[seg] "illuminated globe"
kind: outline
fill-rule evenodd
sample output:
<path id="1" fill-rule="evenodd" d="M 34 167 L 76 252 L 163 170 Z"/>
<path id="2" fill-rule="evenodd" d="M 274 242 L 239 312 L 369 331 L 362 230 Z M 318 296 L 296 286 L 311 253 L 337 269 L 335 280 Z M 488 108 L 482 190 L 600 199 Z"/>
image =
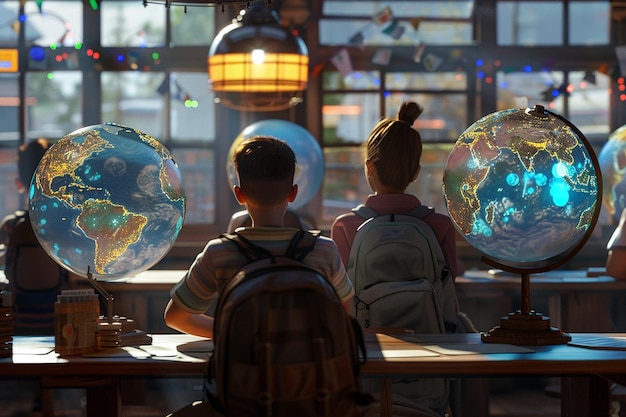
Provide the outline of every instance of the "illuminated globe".
<path id="1" fill-rule="evenodd" d="M 603 206 L 616 222 L 618 222 L 622 211 L 626 208 L 626 178 L 624 174 L 626 173 L 626 124 L 610 134 L 608 140 L 602 148 L 598 156 L 599 164 L 602 172 L 603 184 L 603 194 L 602 198 Z"/>
<path id="2" fill-rule="evenodd" d="M 475 122 L 460 136 L 450 154 L 444 172 L 443 189 L 448 211 L 457 229 L 471 245 L 491 259 L 513 271 L 526 268 L 543 268 L 556 263 L 579 249 L 589 236 L 597 219 L 600 208 L 601 177 L 595 156 L 583 135 L 572 125 L 562 118 L 538 106 L 534 109 L 510 109 L 488 115 Z"/>
<path id="3" fill-rule="evenodd" d="M 185 197 L 181 173 L 168 150 L 154 138 L 134 129 L 109 123 L 85 127 L 68 134 L 52 146 L 44 155 L 31 181 L 29 192 L 30 217 L 36 236 L 47 253 L 61 265 L 75 274 L 87 276 L 88 267 L 95 279 L 113 279 L 135 275 L 153 266 L 167 253 L 175 241 L 182 226 L 185 212 Z"/>
<path id="4" fill-rule="evenodd" d="M 307 204 L 314 196 L 321 185 L 324 172 L 324 164 L 322 151 L 317 141 L 306 129 L 299 125 L 288 121 L 282 120 L 269 119 L 256 122 L 247 127 L 234 139 L 227 156 L 227 173 L 231 187 L 235 185 L 237 180 L 232 159 L 233 153 L 241 142 L 255 136 L 270 136 L 284 141 L 289 145 L 296 155 L 296 169 L 293 182 L 298 185 L 298 193 L 294 202 L 290 204 L 290 208 L 297 209 Z"/>

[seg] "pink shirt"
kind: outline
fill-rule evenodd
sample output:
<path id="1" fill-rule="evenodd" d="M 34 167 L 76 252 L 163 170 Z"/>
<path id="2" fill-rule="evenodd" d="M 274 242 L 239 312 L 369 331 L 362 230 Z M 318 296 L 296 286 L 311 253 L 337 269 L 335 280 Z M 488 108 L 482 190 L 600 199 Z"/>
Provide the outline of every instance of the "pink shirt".
<path id="1" fill-rule="evenodd" d="M 459 273 L 458 268 L 456 250 L 456 233 L 451 219 L 446 215 L 438 213 L 432 213 L 423 218 L 432 228 L 439 241 L 446 259 L 454 277 Z M 379 195 L 369 195 L 364 204 L 380 214 L 409 214 L 413 209 L 421 204 L 420 200 L 412 194 L 383 194 Z M 358 227 L 365 219 L 353 213 L 345 213 L 337 218 L 334 222 L 331 229 L 331 237 L 335 242 L 339 250 L 343 263 L 347 268 L 351 246 Z"/>

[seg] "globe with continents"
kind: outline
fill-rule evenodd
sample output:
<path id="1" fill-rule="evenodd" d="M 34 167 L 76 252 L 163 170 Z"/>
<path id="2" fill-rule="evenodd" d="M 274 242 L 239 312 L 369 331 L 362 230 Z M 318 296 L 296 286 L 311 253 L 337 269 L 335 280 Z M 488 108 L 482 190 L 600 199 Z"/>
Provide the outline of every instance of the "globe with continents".
<path id="1" fill-rule="evenodd" d="M 294 176 L 294 183 L 298 185 L 298 193 L 295 200 L 290 204 L 290 208 L 297 209 L 304 206 L 314 197 L 322 183 L 324 171 L 324 161 L 321 148 L 318 143 L 308 130 L 297 124 L 289 121 L 276 119 L 268 119 L 253 123 L 245 128 L 233 141 L 229 150 L 226 161 L 228 178 L 231 186 L 235 185 L 237 180 L 232 159 L 233 154 L 240 143 L 255 136 L 269 136 L 285 141 L 292 149 L 296 157 L 296 168 Z"/>
<path id="2" fill-rule="evenodd" d="M 83 127 L 67 135 L 54 144 L 43 156 L 31 181 L 29 192 L 30 217 L 36 236 L 47 253 L 61 265 L 75 274 L 86 276 L 89 270 L 95 279 L 109 280 L 132 276 L 153 266 L 167 253 L 175 241 L 182 226 L 185 212 L 185 197 L 181 173 L 169 151 L 153 137 L 134 129 L 111 123 Z"/>
<path id="3" fill-rule="evenodd" d="M 540 105 L 532 109 L 508 109 L 488 115 L 475 122 L 461 134 L 449 155 L 444 172 L 443 191 L 449 213 L 457 229 L 471 245 L 493 261 L 511 271 L 536 268 L 548 268 L 575 252 L 586 241 L 594 226 L 600 209 L 599 190 L 600 173 L 597 160 L 587 141 L 576 127 L 560 116 L 546 110 Z"/>
<path id="4" fill-rule="evenodd" d="M 602 171 L 603 189 L 603 194 L 602 198 L 603 206 L 607 212 L 614 220 L 616 225 L 622 212 L 626 207 L 626 124 L 612 132 L 609 136 L 607 141 L 598 154 L 598 160 Z"/>

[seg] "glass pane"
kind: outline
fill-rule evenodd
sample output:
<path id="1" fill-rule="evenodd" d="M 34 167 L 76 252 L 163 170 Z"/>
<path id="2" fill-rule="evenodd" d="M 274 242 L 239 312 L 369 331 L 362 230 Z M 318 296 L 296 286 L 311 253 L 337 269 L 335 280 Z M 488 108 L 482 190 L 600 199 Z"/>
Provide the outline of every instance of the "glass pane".
<path id="1" fill-rule="evenodd" d="M 1 216 L 11 213 L 16 210 L 24 208 L 26 203 L 25 199 L 22 201 L 21 197 L 25 197 L 18 193 L 15 183 L 15 179 L 17 178 L 16 157 L 16 147 L 4 148 L 0 148 L 0 192 L 2 196 L 0 199 L 0 204 Z"/>
<path id="2" fill-rule="evenodd" d="M 28 138 L 44 137 L 49 138 L 59 138 L 82 127 L 82 73 L 75 71 L 64 71 L 60 72 L 30 72 L 26 74 L 27 108 L 26 132 Z"/>
<path id="3" fill-rule="evenodd" d="M 28 43 L 44 46 L 56 45 L 71 46 L 78 42 L 82 42 L 83 36 L 83 22 L 82 15 L 83 7 L 81 2 L 75 1 L 47 1 L 42 2 L 41 11 L 39 9 L 36 2 L 26 2 L 24 6 L 26 18 L 26 38 Z"/>
<path id="4" fill-rule="evenodd" d="M 585 1 L 581 2 L 569 2 L 569 26 L 568 30 L 569 36 L 569 43 L 572 45 L 608 45 L 610 40 L 611 4 L 607 1 Z M 585 27 L 584 31 L 579 29 Z"/>
<path id="5" fill-rule="evenodd" d="M 497 6 L 497 45 L 516 45 L 525 46 L 548 45 L 563 45 L 563 3 L 554 1 L 550 2 L 516 1 L 498 1 Z"/>
<path id="6" fill-rule="evenodd" d="M 322 214 L 322 219 L 317 226 L 323 229 L 328 229 L 336 217 L 349 211 L 364 200 L 371 191 L 365 179 L 363 160 L 364 160 L 363 147 L 337 147 L 324 149 L 325 167 L 322 194 L 323 201 Z"/>
<path id="7" fill-rule="evenodd" d="M 215 173 L 216 169 L 215 160 L 215 156 L 213 150 L 204 148 L 176 148 L 171 150 L 174 158 L 178 165 L 182 173 L 187 201 L 185 223 L 206 224 L 215 222 L 215 196 L 216 182 Z"/>
<path id="8" fill-rule="evenodd" d="M 466 22 L 437 22 L 394 20 L 389 23 L 377 25 L 370 20 L 320 19 L 319 24 L 319 41 L 321 45 L 352 45 L 356 46 L 367 45 L 417 45 L 421 42 L 433 45 L 465 45 L 473 43 L 473 26 Z"/>
<path id="9" fill-rule="evenodd" d="M 414 44 L 421 42 L 428 45 L 470 45 L 474 43 L 473 30 L 473 24 L 464 22 L 421 22 L 417 34 L 417 43 L 414 39 Z"/>
<path id="10" fill-rule="evenodd" d="M 170 77 L 170 113 L 171 129 L 170 136 L 175 143 L 190 141 L 214 142 L 216 134 L 214 92 L 207 87 L 207 73 L 172 73 Z"/>
<path id="11" fill-rule="evenodd" d="M 326 166 L 322 192 L 323 196 L 322 220 L 318 226 L 324 229 L 328 229 L 336 217 L 351 210 L 355 206 L 363 202 L 372 191 L 367 183 L 364 172 L 364 147 L 335 147 L 324 149 L 324 154 Z M 416 181 L 410 185 L 407 191 L 417 196 L 424 204 L 432 206 L 440 213 L 447 214 L 447 210 L 442 192 L 443 178 L 443 173 L 447 159 L 454 144 L 424 144 L 421 162 L 422 168 Z"/>
<path id="12" fill-rule="evenodd" d="M 0 145 L 7 141 L 17 141 L 19 138 L 19 128 L 18 123 L 19 107 L 18 74 L 0 74 L 0 120 L 3 120 L 0 124 Z M 34 100 L 32 95 L 27 95 L 27 105 L 32 106 Z"/>
<path id="13" fill-rule="evenodd" d="M 100 10 L 101 18 L 101 28 L 102 46 L 124 46 L 147 47 L 164 46 L 165 40 L 166 8 L 159 5 L 144 7 L 141 1 L 130 2 L 108 1 L 102 1 Z"/>
<path id="14" fill-rule="evenodd" d="M 171 34 L 172 42 L 171 46 L 193 46 L 191 45 L 209 46 L 215 36 L 215 7 L 193 7 L 185 13 L 184 8 L 178 7 L 174 7 L 170 9 Z M 150 9 L 156 6 L 149 6 Z"/>
<path id="15" fill-rule="evenodd" d="M 157 91 L 164 80 L 164 75 L 159 73 L 125 72 L 103 72 L 101 76 L 102 85 L 107 87 L 102 89 L 102 121 L 116 123 L 139 130 L 154 137 L 160 141 L 164 141 L 165 131 L 164 97 Z"/>
<path id="16" fill-rule="evenodd" d="M 14 23 L 18 21 L 18 17 L 19 9 L 17 1 L 4 1 L 0 3 L 0 21 L 0 46 L 6 47 L 7 46 L 17 46 L 18 40 L 18 28 Z"/>
<path id="17" fill-rule="evenodd" d="M 411 183 L 407 191 L 408 192 L 417 196 L 423 204 L 434 207 L 437 213 L 448 214 L 442 190 L 443 184 L 443 175 L 448 156 L 455 144 L 451 143 L 449 144 L 424 144 L 421 162 L 421 169 L 416 181 Z"/>
<path id="18" fill-rule="evenodd" d="M 377 121 L 380 117 L 380 98 L 379 94 L 373 93 L 345 93 L 343 94 L 325 94 L 323 97 L 322 116 L 323 130 L 323 143 L 327 145 L 329 144 L 348 143 L 361 143 L 366 140 L 369 133 Z"/>
<path id="19" fill-rule="evenodd" d="M 385 74 L 385 87 L 390 90 L 450 90 L 463 91 L 467 89 L 467 77 L 465 73 L 457 72 L 446 72 L 444 73 L 389 73 Z"/>
<path id="20" fill-rule="evenodd" d="M 380 78 L 380 73 L 377 71 L 354 71 L 345 77 L 338 72 L 327 71 L 322 74 L 323 80 L 323 89 L 328 91 L 337 90 L 379 90 L 381 85 Z"/>
<path id="21" fill-rule="evenodd" d="M 386 117 L 393 118 L 395 117 L 403 101 L 415 101 L 424 107 L 424 111 L 414 123 L 413 127 L 419 131 L 423 141 L 456 141 L 460 135 L 467 127 L 467 98 L 466 94 L 439 94 L 435 95 L 431 94 L 406 94 L 399 93 L 386 95 L 385 99 Z"/>
<path id="22" fill-rule="evenodd" d="M 562 85 L 564 77 L 562 72 L 550 72 L 546 71 L 534 72 L 530 71 L 526 72 L 507 72 L 501 71 L 496 74 L 497 90 L 497 110 L 503 110 L 511 108 L 531 108 L 538 104 L 542 105 L 546 108 L 552 110 L 555 106 L 551 103 L 558 94 L 558 88 Z"/>
<path id="23" fill-rule="evenodd" d="M 401 16 L 404 18 L 415 16 L 433 18 L 470 18 L 472 14 L 474 6 L 474 0 L 456 1 L 445 1 L 395 0 L 389 0 L 383 3 L 389 6 L 394 16 Z M 346 1 L 337 1 L 325 0 L 323 3 L 323 14 L 337 16 L 371 16 L 377 13 L 382 9 L 380 1 L 364 1 L 360 0 Z M 351 3 L 355 6 L 351 8 Z"/>
<path id="24" fill-rule="evenodd" d="M 569 84 L 568 111 L 566 116 L 564 109 L 562 95 L 555 99 L 556 109 L 581 131 L 590 141 L 604 143 L 610 132 L 609 114 L 611 81 L 608 75 L 598 72 L 575 71 L 569 73 Z"/>

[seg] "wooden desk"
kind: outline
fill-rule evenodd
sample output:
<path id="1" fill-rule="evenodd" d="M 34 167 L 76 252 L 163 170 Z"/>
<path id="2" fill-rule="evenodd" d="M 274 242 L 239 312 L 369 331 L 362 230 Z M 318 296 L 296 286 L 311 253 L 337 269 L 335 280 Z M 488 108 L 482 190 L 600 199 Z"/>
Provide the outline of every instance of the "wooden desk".
<path id="1" fill-rule="evenodd" d="M 501 345 L 483 344 L 478 334 L 430 335 L 409 335 L 402 338 L 367 334 L 366 339 L 368 362 L 361 367 L 362 377 L 382 379 L 383 393 L 389 393 L 389 379 L 401 376 L 439 377 L 443 376 L 458 377 L 550 376 L 562 377 L 561 415 L 567 417 L 607 416 L 609 403 L 609 380 L 623 383 L 626 379 L 626 350 L 595 350 L 564 345 L 532 347 L 525 349 L 517 347 L 504 349 L 499 353 L 491 353 Z M 166 353 L 151 355 L 144 351 L 129 350 L 126 355 L 106 357 L 86 357 L 74 356 L 60 359 L 53 351 L 53 339 L 48 337 L 15 337 L 13 358 L 0 359 L 0 378 L 27 377 L 95 378 L 108 383 L 87 388 L 88 416 L 93 417 L 118 417 L 121 412 L 121 379 L 135 377 L 180 378 L 201 378 L 205 376 L 206 362 L 211 346 L 210 341 L 192 336 L 178 334 L 160 335 L 153 335 L 153 346 Z M 590 334 L 572 334 L 574 342 Z M 382 415 L 390 410 L 383 401 Z M 611 334 L 612 337 L 626 338 L 626 334 Z M 132 354 L 143 353 L 139 358 Z"/>
<path id="2" fill-rule="evenodd" d="M 87 416 L 92 417 L 121 417 L 122 396 L 121 387 L 121 379 L 138 377 L 153 378 L 201 378 L 205 376 L 208 353 L 212 347 L 212 342 L 194 336 L 175 334 L 168 335 L 153 335 L 153 344 L 145 349 L 158 348 L 158 353 L 137 348 L 124 348 L 116 354 L 97 352 L 93 355 L 60 357 L 54 351 L 54 337 L 42 337 L 20 336 L 14 337 L 13 354 L 12 358 L 0 359 L 0 378 L 8 379 L 23 378 L 42 378 L 60 386 L 72 386 L 72 379 L 79 381 L 79 386 L 85 388 L 87 393 Z"/>
<path id="3" fill-rule="evenodd" d="M 587 270 L 555 270 L 539 274 L 531 274 L 530 299 L 531 308 L 550 317 L 552 325 L 566 332 L 610 332 L 626 330 L 613 326 L 616 320 L 610 307 L 615 297 L 626 295 L 626 281 L 618 281 L 608 276 L 587 276 Z M 510 312 L 520 308 L 521 280 L 519 276 L 503 273 L 495 275 L 486 270 L 470 270 L 455 280 L 457 295 L 462 308 L 475 322 L 479 330 L 485 331 L 498 324 L 500 316 L 504 316 Z"/>
<path id="4" fill-rule="evenodd" d="M 603 332 L 626 331 L 626 326 L 622 328 L 615 328 L 610 305 L 614 296 L 626 294 L 626 281 L 619 281 L 607 276 L 588 277 L 586 270 L 557 270 L 531 276 L 531 307 L 550 317 L 552 325 L 568 332 Z M 102 283 L 106 290 L 113 294 L 115 313 L 135 319 L 139 328 L 151 333 L 166 333 L 172 331 L 163 323 L 162 315 L 169 297 L 169 291 L 185 274 L 186 270 L 149 270 L 125 280 Z M 520 278 L 512 275 L 494 275 L 485 270 L 469 271 L 456 279 L 456 290 L 462 308 L 474 321 L 480 330 L 488 330 L 499 323 L 499 318 L 520 307 L 518 300 L 521 292 Z"/>
<path id="5" fill-rule="evenodd" d="M 561 397 L 561 415 L 568 417 L 606 416 L 609 412 L 609 380 L 622 383 L 626 380 L 626 350 L 600 350 L 581 348 L 565 345 L 527 347 L 533 351 L 524 353 L 505 350 L 501 353 L 487 353 L 501 346 L 481 343 L 479 334 L 454 334 L 450 335 L 407 335 L 400 338 L 383 335 L 369 336 L 366 343 L 369 361 L 362 367 L 363 377 L 383 378 L 383 389 L 381 395 L 391 392 L 388 378 L 418 375 L 422 377 L 492 377 L 515 376 L 540 376 L 561 377 L 562 388 Z M 572 334 L 573 342 L 594 334 Z M 391 409 L 382 407 L 381 416 L 391 416 Z M 451 353 L 440 353 L 441 348 L 451 349 Z M 432 349 L 422 346 L 435 346 L 434 355 Z M 611 336 L 626 337 L 625 333 Z"/>

